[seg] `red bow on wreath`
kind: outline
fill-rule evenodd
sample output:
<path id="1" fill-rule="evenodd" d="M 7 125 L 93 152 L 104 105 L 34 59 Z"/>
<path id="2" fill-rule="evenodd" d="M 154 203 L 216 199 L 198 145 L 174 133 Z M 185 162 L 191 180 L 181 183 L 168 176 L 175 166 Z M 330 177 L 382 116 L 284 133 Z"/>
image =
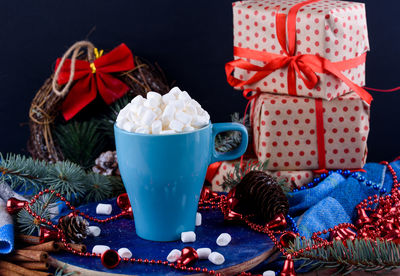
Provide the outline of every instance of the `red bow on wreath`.
<path id="1" fill-rule="evenodd" d="M 96 98 L 98 92 L 106 103 L 110 104 L 124 95 L 130 88 L 123 82 L 112 75 L 112 73 L 127 71 L 131 70 L 135 67 L 132 54 L 128 47 L 123 43 L 108 53 L 103 55 L 99 54 L 90 42 L 85 42 L 84 46 L 88 46 L 88 52 L 89 60 L 92 55 L 89 51 L 94 51 L 97 58 L 91 61 L 75 59 L 82 45 L 75 45 L 66 53 L 62 59 L 57 59 L 56 68 L 57 85 L 66 85 L 66 89 L 60 92 L 55 90 L 59 94 L 67 93 L 68 87 L 72 81 L 76 81 L 69 90 L 69 92 L 62 105 L 62 112 L 65 120 L 69 120 L 77 114 L 82 109 Z M 72 51 L 73 49 L 74 53 L 71 59 L 65 59 Z"/>

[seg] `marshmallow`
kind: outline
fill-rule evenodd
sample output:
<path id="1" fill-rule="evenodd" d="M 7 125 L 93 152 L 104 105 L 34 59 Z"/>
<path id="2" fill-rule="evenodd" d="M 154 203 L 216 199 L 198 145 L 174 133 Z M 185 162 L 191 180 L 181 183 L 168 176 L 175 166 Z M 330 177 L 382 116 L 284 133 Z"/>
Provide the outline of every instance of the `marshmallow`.
<path id="1" fill-rule="evenodd" d="M 264 271 L 262 275 L 265 276 L 275 276 L 276 275 L 274 271 L 270 270 L 266 271 Z"/>
<path id="2" fill-rule="evenodd" d="M 181 91 L 178 87 L 174 87 L 166 94 L 162 96 L 159 93 L 151 91 L 147 93 L 146 98 L 139 95 L 134 98 L 130 103 L 120 110 L 116 120 L 116 124 L 119 128 L 132 133 L 151 134 L 172 134 L 184 132 L 190 132 L 209 124 L 210 117 L 208 113 L 202 109 L 200 104 L 191 98 L 187 91 Z"/>
<path id="3" fill-rule="evenodd" d="M 231 239 L 231 236 L 227 233 L 223 233 L 219 235 L 216 241 L 217 245 L 220 246 L 226 246 L 230 243 Z"/>
<path id="4" fill-rule="evenodd" d="M 195 224 L 196 226 L 200 226 L 202 222 L 202 217 L 201 213 L 197 212 L 196 215 L 196 220 Z"/>
<path id="5" fill-rule="evenodd" d="M 200 248 L 196 250 L 196 251 L 198 255 L 199 259 L 208 259 L 208 258 L 211 253 L 211 249 L 209 248 Z"/>
<path id="6" fill-rule="evenodd" d="M 145 126 L 147 126 L 151 125 L 153 121 L 157 118 L 157 114 L 153 111 L 151 109 L 147 109 L 144 113 L 141 119 L 141 124 Z"/>
<path id="7" fill-rule="evenodd" d="M 180 121 L 176 120 L 172 120 L 169 125 L 169 128 L 177 132 L 181 132 L 182 131 L 184 126 Z"/>
<path id="8" fill-rule="evenodd" d="M 174 87 L 168 92 L 170 93 L 176 97 L 178 97 L 181 92 L 182 94 L 182 92 L 178 87 Z"/>
<path id="9" fill-rule="evenodd" d="M 135 131 L 135 133 L 145 134 L 149 134 L 150 132 L 149 128 L 146 126 L 142 126 L 138 127 Z"/>
<path id="10" fill-rule="evenodd" d="M 217 252 L 213 252 L 208 256 L 208 260 L 214 264 L 216 265 L 220 265 L 224 263 L 225 261 L 225 259 L 223 255 Z"/>
<path id="11" fill-rule="evenodd" d="M 152 134 L 160 134 L 162 130 L 162 122 L 159 120 L 157 120 L 153 122 L 151 126 L 151 130 Z"/>
<path id="12" fill-rule="evenodd" d="M 92 250 L 92 253 L 99 254 L 101 254 L 108 250 L 110 250 L 110 247 L 105 245 L 95 245 Z"/>
<path id="13" fill-rule="evenodd" d="M 96 210 L 96 214 L 110 215 L 112 211 L 112 205 L 110 204 L 103 204 L 101 203 L 97 205 Z"/>
<path id="14" fill-rule="evenodd" d="M 166 131 L 161 131 L 160 134 L 164 135 L 169 134 L 173 134 L 177 133 L 173 130 L 164 130 Z"/>
<path id="15" fill-rule="evenodd" d="M 96 237 L 100 235 L 101 231 L 101 229 L 97 226 L 89 226 L 88 229 L 88 233 L 91 237 L 92 236 Z"/>
<path id="16" fill-rule="evenodd" d="M 190 231 L 186 232 L 182 232 L 181 235 L 181 241 L 185 243 L 190 242 L 195 242 L 196 240 L 196 235 L 193 231 Z"/>
<path id="17" fill-rule="evenodd" d="M 178 95 L 178 99 L 181 100 L 183 100 L 185 102 L 190 100 L 191 98 L 189 94 L 185 91 L 183 91 Z"/>
<path id="18" fill-rule="evenodd" d="M 118 251 L 118 255 L 122 258 L 131 258 L 132 256 L 132 252 L 127 248 L 120 248 Z"/>
<path id="19" fill-rule="evenodd" d="M 177 249 L 173 249 L 168 255 L 167 257 L 167 261 L 170 262 L 174 262 L 178 260 L 181 256 L 181 251 Z"/>
<path id="20" fill-rule="evenodd" d="M 185 125 L 189 124 L 191 122 L 192 118 L 191 116 L 182 111 L 177 111 L 175 115 L 175 119 L 179 121 Z"/>

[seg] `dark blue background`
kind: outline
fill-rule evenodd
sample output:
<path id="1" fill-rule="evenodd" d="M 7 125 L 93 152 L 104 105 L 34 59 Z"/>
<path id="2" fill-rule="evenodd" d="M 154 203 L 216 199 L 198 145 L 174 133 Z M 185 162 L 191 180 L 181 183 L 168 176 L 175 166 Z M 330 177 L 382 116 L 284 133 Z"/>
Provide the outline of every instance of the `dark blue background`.
<path id="1" fill-rule="evenodd" d="M 229 114 L 238 111 L 243 112 L 245 104 L 240 92 L 234 90 L 226 83 L 224 73 L 224 63 L 232 59 L 232 19 L 231 0 L 208 0 L 198 1 L 178 0 L 160 1 L 148 0 L 144 1 L 132 0 L 71 0 L 67 1 L 55 0 L 22 0 L 18 1 L 0 1 L 0 129 L 2 133 L 0 140 L 0 152 L 26 152 L 26 143 L 29 132 L 27 125 L 30 102 L 53 68 L 55 59 L 63 54 L 66 49 L 77 40 L 85 39 L 95 26 L 95 31 L 88 37 L 97 47 L 109 50 L 122 42 L 126 43 L 136 55 L 142 56 L 159 63 L 165 71 L 170 80 L 175 80 L 180 87 L 186 90 L 208 110 L 214 122 L 229 120 Z M 378 1 L 374 0 L 365 0 L 371 48 L 367 62 L 367 86 L 385 88 L 400 85 L 399 71 L 400 57 L 399 52 L 400 33 L 399 14 L 400 2 L 393 0 Z M 400 93 L 385 94 L 373 93 L 374 99 L 371 111 L 371 131 L 369 139 L 369 161 L 390 160 L 400 154 L 398 121 L 400 110 L 397 105 L 400 99 Z"/>

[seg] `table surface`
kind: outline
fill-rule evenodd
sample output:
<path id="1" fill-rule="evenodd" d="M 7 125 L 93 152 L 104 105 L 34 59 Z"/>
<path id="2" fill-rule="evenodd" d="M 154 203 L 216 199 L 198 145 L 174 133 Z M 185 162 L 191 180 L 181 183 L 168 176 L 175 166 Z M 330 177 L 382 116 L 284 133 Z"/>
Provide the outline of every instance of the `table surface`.
<path id="1" fill-rule="evenodd" d="M 164 261 L 171 250 L 190 246 L 194 248 L 207 247 L 224 255 L 225 263 L 219 266 L 213 264 L 207 260 L 200 260 L 194 265 L 223 272 L 226 275 L 233 275 L 242 271 L 248 270 L 265 260 L 274 252 L 272 242 L 266 235 L 254 231 L 243 225 L 228 225 L 224 223 L 222 213 L 218 210 L 201 210 L 202 216 L 202 225 L 197 227 L 195 231 L 197 238 L 194 243 L 184 243 L 180 241 L 168 242 L 153 242 L 139 238 L 136 234 L 133 220 L 124 218 L 101 225 L 90 222 L 90 225 L 98 225 L 101 229 L 101 235 L 97 237 L 89 237 L 85 240 L 89 253 L 96 244 L 106 245 L 113 249 L 117 250 L 122 247 L 126 247 L 131 250 L 135 258 L 162 260 Z M 118 275 L 176 275 L 189 274 L 161 265 L 153 265 L 125 263 L 121 262 L 115 269 L 108 269 L 103 266 L 99 258 L 87 257 L 81 257 L 65 252 L 52 254 L 52 261 L 59 265 L 68 264 L 68 271 L 78 271 L 83 275 L 110 275 L 110 273 Z M 79 210 L 100 219 L 108 216 L 96 215 L 95 210 L 98 203 L 92 203 L 80 207 Z M 217 237 L 224 232 L 229 233 L 232 237 L 231 243 L 225 247 L 221 247 L 216 244 Z M 114 199 L 102 202 L 112 204 L 113 208 L 112 216 L 120 211 Z"/>

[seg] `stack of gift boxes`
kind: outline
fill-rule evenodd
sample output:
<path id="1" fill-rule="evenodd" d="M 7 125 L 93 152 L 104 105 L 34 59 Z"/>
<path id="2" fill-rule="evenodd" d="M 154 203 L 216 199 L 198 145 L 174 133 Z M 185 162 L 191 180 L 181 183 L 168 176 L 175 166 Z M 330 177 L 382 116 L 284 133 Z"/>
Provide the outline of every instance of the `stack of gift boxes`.
<path id="1" fill-rule="evenodd" d="M 365 59 L 369 46 L 364 3 L 329 0 L 289 0 L 283 1 L 265 0 L 263 1 L 242 1 L 233 3 L 234 37 L 234 60 L 226 64 L 228 82 L 236 88 L 245 90 L 244 94 L 251 103 L 251 118 L 254 137 L 253 146 L 257 161 L 262 162 L 268 161 L 268 168 L 276 176 L 300 186 L 312 180 L 314 171 L 337 169 L 361 169 L 366 162 L 367 150 L 366 142 L 369 130 L 369 115 L 371 96 L 361 88 L 365 82 Z M 225 176 L 233 171 L 234 162 L 223 162 L 212 181 L 214 189 L 218 190 Z"/>

